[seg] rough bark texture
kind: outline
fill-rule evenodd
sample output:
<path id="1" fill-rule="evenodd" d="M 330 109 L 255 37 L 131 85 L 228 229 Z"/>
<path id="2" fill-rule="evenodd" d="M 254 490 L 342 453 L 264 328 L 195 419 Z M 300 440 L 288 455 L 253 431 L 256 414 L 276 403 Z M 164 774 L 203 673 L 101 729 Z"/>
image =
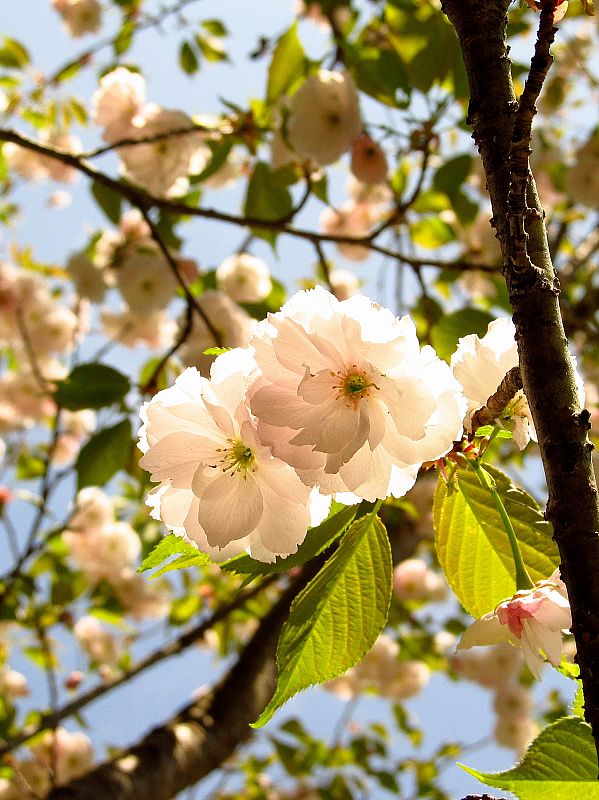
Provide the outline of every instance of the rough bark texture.
<path id="1" fill-rule="evenodd" d="M 516 328 L 523 385 L 533 414 L 548 487 L 547 518 L 551 521 L 560 553 L 562 576 L 568 588 L 585 699 L 585 717 L 591 725 L 599 752 L 599 509 L 587 435 L 589 414 L 581 410 L 558 303 L 559 287 L 550 258 L 542 212 L 532 177 L 527 182 L 523 221 L 527 256 L 526 263 L 519 258 L 518 228 L 509 201 L 515 192 L 509 163 L 521 170 L 522 128 L 514 123 L 526 120 L 526 108 L 519 114 L 511 77 L 506 36 L 508 0 L 443 0 L 443 8 L 457 31 L 468 75 L 471 94 L 468 120 L 482 158 L 493 209 L 493 220 L 503 252 L 504 268 Z M 538 62 L 535 69 L 545 69 L 549 64 Z"/>
<path id="2" fill-rule="evenodd" d="M 274 692 L 276 681 L 275 653 L 278 637 L 292 600 L 323 563 L 317 558 L 316 563 L 309 565 L 264 618 L 255 634 L 245 647 L 236 663 L 219 685 L 185 708 L 165 725 L 155 728 L 137 744 L 122 755 L 100 765 L 82 777 L 49 793 L 48 800 L 168 800 L 187 787 L 192 785 L 221 765 L 252 732 L 249 725 L 257 719 Z"/>

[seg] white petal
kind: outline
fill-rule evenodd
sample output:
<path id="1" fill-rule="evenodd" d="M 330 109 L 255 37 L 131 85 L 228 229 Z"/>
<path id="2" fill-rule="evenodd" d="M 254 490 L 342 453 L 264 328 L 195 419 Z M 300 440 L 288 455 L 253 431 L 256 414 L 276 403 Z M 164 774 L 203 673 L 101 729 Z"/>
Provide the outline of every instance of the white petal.
<path id="1" fill-rule="evenodd" d="M 212 481 L 204 491 L 200 500 L 199 523 L 206 532 L 208 543 L 212 546 L 222 547 L 232 541 L 249 535 L 257 526 L 263 513 L 263 501 L 261 493 L 253 475 L 237 473 L 223 473 Z"/>

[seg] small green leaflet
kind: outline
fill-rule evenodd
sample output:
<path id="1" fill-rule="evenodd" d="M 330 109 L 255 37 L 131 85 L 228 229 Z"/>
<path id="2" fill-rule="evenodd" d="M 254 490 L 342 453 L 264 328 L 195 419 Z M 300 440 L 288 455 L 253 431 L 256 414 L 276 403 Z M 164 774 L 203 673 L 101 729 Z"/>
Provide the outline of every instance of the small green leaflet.
<path id="1" fill-rule="evenodd" d="M 277 649 L 278 683 L 274 696 L 253 727 L 262 727 L 285 702 L 298 692 L 312 685 L 329 680 L 341 674 L 358 662 L 371 647 L 386 623 L 391 594 L 392 562 L 388 536 L 384 526 L 375 514 L 371 513 L 354 522 L 343 537 L 338 548 L 320 571 L 300 593 L 292 604 L 289 617 L 282 630 Z"/>
<path id="2" fill-rule="evenodd" d="M 294 23 L 279 39 L 275 48 L 268 73 L 267 102 L 273 104 L 282 95 L 288 92 L 291 87 L 303 76 L 306 59 L 303 48 L 297 33 L 297 23 Z"/>
<path id="3" fill-rule="evenodd" d="M 87 486 L 102 486 L 110 480 L 117 471 L 126 467 L 129 461 L 132 447 L 132 434 L 131 423 L 129 419 L 125 419 L 110 428 L 106 428 L 93 435 L 79 453 L 75 466 L 78 491 Z"/>
<path id="4" fill-rule="evenodd" d="M 437 551 L 440 564 L 459 601 L 468 612 L 477 618 L 494 609 L 498 603 L 514 594 L 516 590 L 514 563 L 508 538 L 498 513 L 487 490 L 483 488 L 472 470 L 458 469 L 455 474 L 456 488 L 448 488 L 443 479 L 439 479 L 434 502 L 434 523 Z M 508 477 L 500 471 L 485 464 L 485 469 L 496 482 L 496 487 L 511 520 L 520 545 L 525 565 L 533 581 L 547 579 L 559 563 L 557 548 L 551 537 L 551 526 L 544 519 L 538 505 L 530 495 L 513 485 Z"/>
<path id="5" fill-rule="evenodd" d="M 500 773 L 485 773 L 460 765 L 466 771 L 485 784 L 512 792 L 521 800 L 599 800 L 598 763 L 590 726 L 575 715 L 558 720 L 544 729 L 534 741 L 519 764 L 514 768 Z"/>
<path id="6" fill-rule="evenodd" d="M 302 565 L 317 555 L 337 539 L 353 520 L 358 509 L 358 505 L 346 507 L 329 517 L 319 525 L 308 530 L 305 540 L 299 547 L 296 553 L 285 558 L 278 558 L 276 562 L 269 564 L 258 561 L 244 554 L 220 565 L 224 571 L 254 576 L 285 572 L 293 567 Z"/>
<path id="7" fill-rule="evenodd" d="M 121 401 L 130 389 L 130 381 L 126 376 L 111 367 L 98 363 L 92 363 L 76 366 L 64 380 L 57 382 L 57 388 L 53 397 L 58 405 L 71 411 L 86 409 L 98 409 Z"/>
<path id="8" fill-rule="evenodd" d="M 143 561 L 138 569 L 140 573 L 157 567 L 173 555 L 179 557 L 169 562 L 151 576 L 153 579 L 173 570 L 210 563 L 210 558 L 180 537 L 174 534 L 170 534 L 161 540 Z"/>

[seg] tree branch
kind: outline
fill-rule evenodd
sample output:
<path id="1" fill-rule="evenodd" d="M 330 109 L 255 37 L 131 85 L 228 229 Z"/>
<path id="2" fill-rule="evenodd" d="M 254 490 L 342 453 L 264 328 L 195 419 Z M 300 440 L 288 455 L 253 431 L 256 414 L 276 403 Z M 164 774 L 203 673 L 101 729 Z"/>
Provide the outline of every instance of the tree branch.
<path id="1" fill-rule="evenodd" d="M 61 707 L 46 714 L 42 714 L 36 723 L 25 726 L 21 732 L 0 745 L 0 758 L 48 728 L 54 728 L 63 720 L 77 713 L 94 701 L 118 686 L 122 685 L 149 668 L 173 656 L 177 655 L 190 646 L 198 643 L 205 633 L 267 587 L 277 576 L 271 576 L 252 588 L 239 593 L 229 602 L 217 608 L 209 617 L 193 628 L 185 632 L 174 641 L 154 651 L 109 682 L 100 684 Z"/>
<path id="2" fill-rule="evenodd" d="M 233 667 L 216 687 L 189 705 L 165 725 L 156 728 L 125 753 L 103 764 L 66 786 L 55 788 L 46 800 L 96 800 L 100 797 L 117 800 L 168 800 L 187 787 L 193 785 L 222 764 L 251 733 L 249 726 L 258 717 L 273 693 L 276 679 L 275 654 L 278 637 L 294 597 L 322 566 L 322 557 L 310 562 L 264 618 Z"/>
<path id="3" fill-rule="evenodd" d="M 363 245 L 373 251 L 411 265 L 432 267 L 462 271 L 471 270 L 490 272 L 496 272 L 496 267 L 475 264 L 459 259 L 452 261 L 413 258 L 388 248 L 373 241 L 378 232 L 361 237 L 347 236 L 319 233 L 291 226 L 289 214 L 277 220 L 268 220 L 247 216 L 239 216 L 215 210 L 190 206 L 183 202 L 155 196 L 124 181 L 112 178 L 94 167 L 80 156 L 50 147 L 15 131 L 0 128 L 0 141 L 10 142 L 73 167 L 98 183 L 116 192 L 137 208 L 157 208 L 176 215 L 198 217 L 244 227 L 272 230 L 314 243 L 326 242 Z"/>
<path id="4" fill-rule="evenodd" d="M 572 612 L 573 626 L 585 698 L 585 717 L 592 727 L 597 748 L 599 752 L 599 532 L 599 507 L 591 460 L 592 447 L 588 441 L 589 413 L 581 410 L 572 361 L 563 328 L 558 301 L 559 290 L 550 257 L 542 211 L 532 175 L 527 183 L 526 204 L 537 213 L 526 215 L 525 223 L 527 263 L 520 269 L 513 261 L 514 233 L 510 226 L 509 196 L 512 183 L 511 158 L 514 128 L 519 107 L 515 99 L 506 39 L 508 0 L 443 0 L 443 9 L 456 29 L 468 75 L 471 95 L 468 120 L 473 129 L 473 137 L 481 154 L 504 261 L 504 272 L 512 305 L 523 385 L 533 416 L 548 488 L 547 518 L 553 525 L 554 537 L 560 552 L 562 576 L 567 586 Z M 553 5 L 553 0 L 545 0 L 539 40 L 547 35 L 547 5 Z"/>

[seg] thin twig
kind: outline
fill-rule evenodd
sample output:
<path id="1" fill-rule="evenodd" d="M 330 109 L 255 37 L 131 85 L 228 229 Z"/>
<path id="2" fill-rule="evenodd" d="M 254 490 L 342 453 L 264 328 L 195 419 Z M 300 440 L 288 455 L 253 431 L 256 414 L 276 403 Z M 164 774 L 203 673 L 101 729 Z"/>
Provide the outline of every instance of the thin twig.
<path id="1" fill-rule="evenodd" d="M 462 259 L 448 261 L 425 258 L 419 259 L 410 257 L 392 250 L 373 241 L 373 234 L 361 237 L 347 236 L 319 233 L 291 226 L 286 215 L 279 219 L 269 220 L 248 216 L 239 216 L 212 209 L 190 206 L 183 202 L 155 196 L 126 182 L 112 178 L 78 157 L 64 151 L 49 147 L 12 130 L 0 129 L 0 141 L 12 142 L 35 152 L 55 159 L 73 167 L 98 183 L 118 193 L 136 207 L 145 209 L 156 208 L 178 215 L 199 217 L 243 227 L 271 230 L 312 242 L 327 242 L 362 245 L 373 251 L 408 264 L 461 271 L 472 270 L 487 272 L 498 272 L 497 266 L 475 264 Z"/>

